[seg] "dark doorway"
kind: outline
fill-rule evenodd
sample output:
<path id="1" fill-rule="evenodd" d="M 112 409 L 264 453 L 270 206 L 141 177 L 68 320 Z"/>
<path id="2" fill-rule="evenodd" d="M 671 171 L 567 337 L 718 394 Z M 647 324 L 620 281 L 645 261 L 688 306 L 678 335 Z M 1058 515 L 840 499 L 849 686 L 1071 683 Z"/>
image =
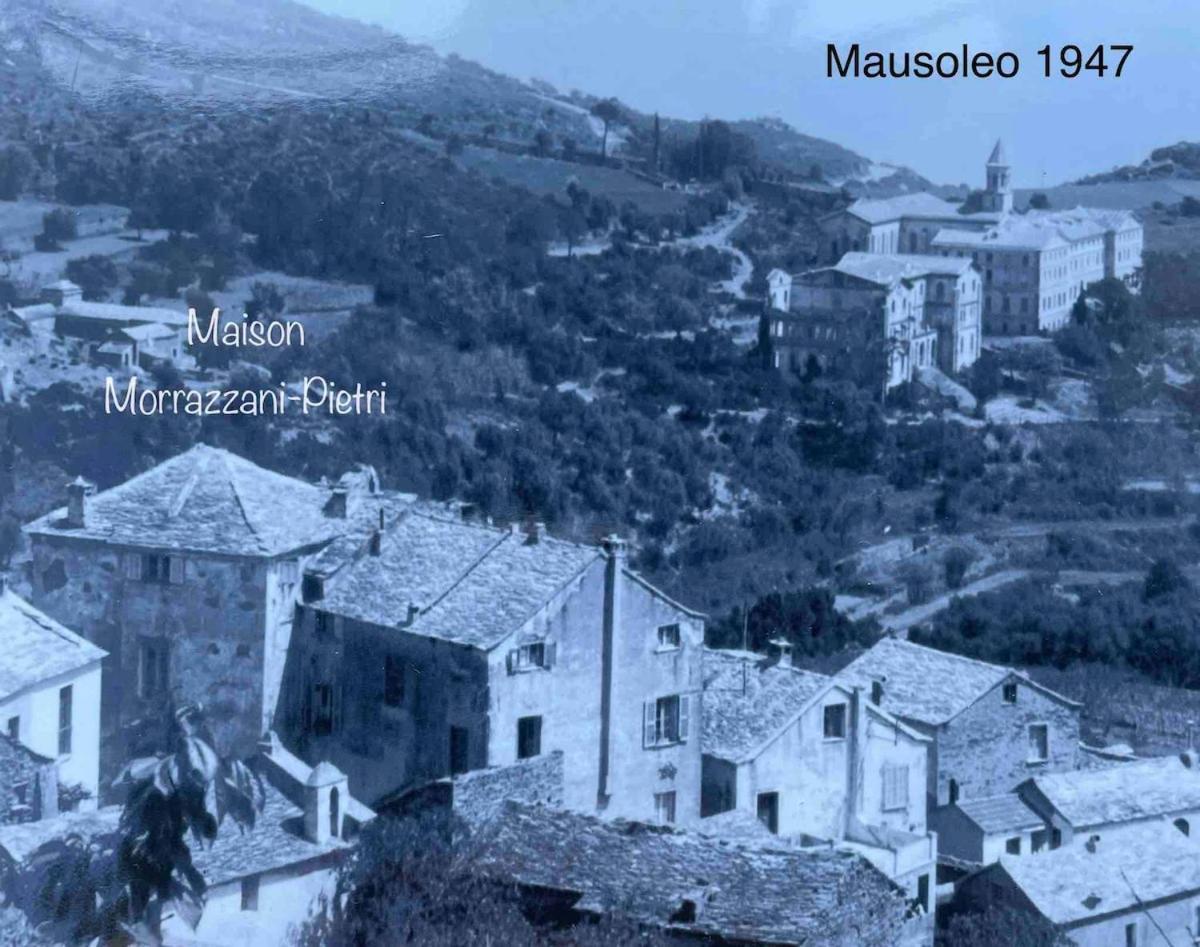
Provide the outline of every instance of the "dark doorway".
<path id="1" fill-rule="evenodd" d="M 469 732 L 464 728 L 451 726 L 450 731 L 450 771 L 452 775 L 464 773 L 469 769 Z"/>
<path id="2" fill-rule="evenodd" d="M 779 827 L 778 822 L 779 798 L 777 791 L 757 794 L 757 817 L 773 834 L 778 834 Z"/>

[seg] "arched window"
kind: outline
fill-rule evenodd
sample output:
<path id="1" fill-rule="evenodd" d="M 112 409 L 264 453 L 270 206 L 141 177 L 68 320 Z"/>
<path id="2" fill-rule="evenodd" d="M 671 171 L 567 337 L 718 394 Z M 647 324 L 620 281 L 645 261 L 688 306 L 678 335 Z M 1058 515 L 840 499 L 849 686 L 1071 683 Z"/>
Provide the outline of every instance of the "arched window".
<path id="1" fill-rule="evenodd" d="M 1179 818 L 1174 821 L 1174 825 L 1180 832 L 1186 836 L 1190 835 L 1190 826 L 1188 820 L 1184 818 Z"/>
<path id="2" fill-rule="evenodd" d="M 333 787 L 330 792 L 329 807 L 330 829 L 330 835 L 333 837 L 340 837 L 340 807 L 339 792 L 337 787 Z"/>

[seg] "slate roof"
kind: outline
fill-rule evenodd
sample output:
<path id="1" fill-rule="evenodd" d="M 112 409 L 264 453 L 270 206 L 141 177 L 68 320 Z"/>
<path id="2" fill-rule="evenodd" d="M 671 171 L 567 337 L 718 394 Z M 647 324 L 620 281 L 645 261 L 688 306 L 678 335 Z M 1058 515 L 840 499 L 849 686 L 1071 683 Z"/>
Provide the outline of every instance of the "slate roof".
<path id="1" fill-rule="evenodd" d="M 386 492 L 362 497 L 345 519 L 325 513 L 331 490 L 268 470 L 225 450 L 200 444 L 117 486 L 88 498 L 85 527 L 68 527 L 62 507 L 27 525 L 26 532 L 37 535 L 65 536 L 140 547 L 246 556 L 273 556 L 324 543 L 342 534 L 369 531 L 383 509 L 390 515 L 407 505 L 412 498 Z"/>
<path id="2" fill-rule="evenodd" d="M 961 275 L 970 270 L 972 263 L 968 258 L 931 255 L 873 254 L 861 252 L 847 252 L 833 268 L 841 272 L 884 285 L 891 286 L 904 279 L 913 279 L 932 274 Z"/>
<path id="3" fill-rule="evenodd" d="M 223 822 L 211 847 L 206 849 L 189 837 L 188 841 L 194 864 L 210 886 L 303 862 L 349 847 L 346 842 L 335 838 L 319 844 L 304 838 L 302 811 L 294 806 L 270 783 L 265 781 L 266 802 L 253 827 L 241 832 L 232 819 Z M 0 845 L 18 865 L 43 844 L 72 835 L 107 846 L 119 828 L 121 806 L 108 806 L 94 811 L 67 813 L 35 822 L 0 826 Z"/>
<path id="4" fill-rule="evenodd" d="M 1200 890 L 1200 846 L 1167 823 L 1156 822 L 1122 832 L 1120 838 L 1109 841 L 1102 837 L 1091 852 L 1083 842 L 1025 857 L 1001 856 L 1000 867 L 1046 918 L 1058 925 L 1082 926 L 1092 919 L 1118 912 L 1141 911 L 1138 903 L 1183 896 Z"/>
<path id="5" fill-rule="evenodd" d="M 156 323 L 181 327 L 187 327 L 188 317 L 186 313 L 164 308 L 135 306 L 78 300 L 66 300 L 55 310 L 57 314 L 103 322 L 126 323 Z"/>
<path id="6" fill-rule="evenodd" d="M 1042 826 L 1044 821 L 1026 805 L 1016 793 L 1006 793 L 1000 795 L 971 799 L 959 800 L 956 804 L 958 809 L 987 834 L 995 834 Z"/>
<path id="7" fill-rule="evenodd" d="M 869 689 L 875 680 L 883 680 L 883 709 L 900 717 L 935 725 L 951 720 L 1011 673 L 1009 669 L 915 644 L 910 641 L 887 637 L 882 639 L 840 672 L 836 679 L 849 685 Z"/>
<path id="8" fill-rule="evenodd" d="M 648 924 L 688 933 L 772 944 L 855 943 L 864 940 L 893 943 L 902 925 L 903 905 L 897 889 L 860 855 L 831 849 L 802 851 L 740 845 L 664 827 L 602 819 L 564 811 L 509 802 L 477 836 L 476 864 L 488 873 L 530 886 L 579 894 L 576 909 L 595 912 L 622 911 Z M 695 904 L 694 918 L 680 912 L 685 899 Z"/>
<path id="9" fill-rule="evenodd" d="M 32 606 L 10 590 L 0 591 L 0 642 L 3 646 L 0 656 L 0 700 L 38 683 L 84 667 L 103 658 L 107 653 Z"/>
<path id="10" fill-rule="evenodd" d="M 543 536 L 537 543 L 530 543 L 524 534 L 436 513 L 432 504 L 414 504 L 382 533 L 379 556 L 360 553 L 327 579 L 321 610 L 385 627 L 400 628 L 410 633 L 490 649 L 534 616 L 549 600 L 602 555 L 600 549 Z M 411 623 L 407 622 L 410 603 L 420 609 Z M 321 566 L 329 567 L 333 554 L 322 558 Z"/>
<path id="11" fill-rule="evenodd" d="M 1102 768 L 1071 771 L 1034 777 L 1029 781 L 1076 829 L 1113 823 L 1158 817 L 1200 808 L 1200 764 L 1190 755 L 1191 765 L 1185 764 L 1179 755 L 1120 763 Z"/>
<path id="12" fill-rule="evenodd" d="M 703 656 L 704 691 L 703 698 L 702 752 L 737 764 L 752 758 L 800 714 L 805 707 L 833 684 L 833 679 L 824 675 L 772 663 L 761 655 L 750 652 L 706 649 Z"/>
<path id="13" fill-rule="evenodd" d="M 883 223 L 907 216 L 912 217 L 961 218 L 957 206 L 934 195 L 927 192 L 919 192 L 887 198 L 873 199 L 858 199 L 847 208 L 847 212 L 871 224 Z"/>

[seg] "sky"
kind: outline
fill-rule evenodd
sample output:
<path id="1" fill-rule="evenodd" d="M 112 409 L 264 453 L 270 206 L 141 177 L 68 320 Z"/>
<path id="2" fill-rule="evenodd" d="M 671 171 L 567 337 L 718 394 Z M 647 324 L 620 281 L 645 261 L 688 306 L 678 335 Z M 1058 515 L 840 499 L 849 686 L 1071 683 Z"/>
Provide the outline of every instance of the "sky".
<path id="1" fill-rule="evenodd" d="M 979 185 L 984 161 L 996 137 L 1004 138 L 1017 187 L 1050 185 L 1142 160 L 1155 147 L 1200 136 L 1200 101 L 1196 52 L 1200 38 L 1200 4 L 1193 0 L 1141 0 L 1135 4 L 1096 0 L 610 0 L 304 0 L 312 7 L 384 26 L 409 38 L 517 77 L 545 79 L 561 89 L 615 97 L 639 110 L 683 118 L 780 117 L 801 131 L 840 143 L 876 161 L 907 165 L 938 183 Z M 856 43 L 865 51 L 970 50 L 1017 52 L 1021 66 L 1017 79 L 879 79 L 825 77 L 825 45 Z M 1092 48 L 1101 42 L 1135 45 L 1121 77 L 1044 78 L 1037 50 L 1047 43 Z"/>

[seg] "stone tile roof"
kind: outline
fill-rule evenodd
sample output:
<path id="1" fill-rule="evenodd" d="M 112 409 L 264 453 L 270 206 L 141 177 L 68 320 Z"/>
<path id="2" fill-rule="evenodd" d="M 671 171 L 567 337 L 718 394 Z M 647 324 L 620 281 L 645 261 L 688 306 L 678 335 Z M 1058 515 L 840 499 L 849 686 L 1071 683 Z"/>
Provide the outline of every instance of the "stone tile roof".
<path id="1" fill-rule="evenodd" d="M 1168 823 L 1156 822 L 1122 832 L 1119 839 L 1100 838 L 1092 852 L 1083 841 L 1029 857 L 1002 856 L 1000 867 L 1046 918 L 1058 925 L 1077 925 L 1118 912 L 1141 911 L 1138 901 L 1149 902 L 1183 896 L 1200 890 L 1200 846 Z"/>
<path id="2" fill-rule="evenodd" d="M 847 208 L 847 212 L 871 224 L 884 223 L 904 217 L 940 217 L 956 219 L 960 217 L 958 206 L 927 192 L 919 192 L 887 198 L 873 199 L 858 199 Z"/>
<path id="3" fill-rule="evenodd" d="M 65 507 L 51 512 L 25 527 L 30 534 L 75 537 L 138 547 L 247 556 L 272 556 L 320 545 L 346 533 L 367 533 L 378 519 L 381 508 L 391 514 L 405 507 L 412 498 L 384 492 L 357 498 L 345 519 L 326 512 L 332 490 L 262 468 L 226 450 L 200 444 L 117 486 L 88 498 L 85 527 L 67 526 Z"/>
<path id="4" fill-rule="evenodd" d="M 915 644 L 908 641 L 888 637 L 882 639 L 840 672 L 836 679 L 849 685 L 869 689 L 875 680 L 883 681 L 883 709 L 899 717 L 935 725 L 951 720 L 1012 673 L 1009 669 Z"/>
<path id="5" fill-rule="evenodd" d="M 300 809 L 294 806 L 269 782 L 265 782 L 266 803 L 253 828 L 240 832 L 236 824 L 228 820 L 222 824 L 210 848 L 205 849 L 198 845 L 191 845 L 193 862 L 210 886 L 299 863 L 347 848 L 347 843 L 335 837 L 323 843 L 316 843 L 303 836 L 303 815 Z"/>
<path id="6" fill-rule="evenodd" d="M 8 589 L 0 592 L 0 642 L 4 643 L 0 656 L 0 700 L 13 695 L 32 685 L 84 667 L 103 658 L 107 653 L 44 614 Z"/>
<path id="7" fill-rule="evenodd" d="M 659 826 L 605 820 L 569 812 L 508 802 L 490 824 L 478 831 L 476 862 L 485 872 L 539 888 L 578 893 L 577 909 L 592 912 L 621 911 L 652 925 L 691 934 L 774 944 L 857 943 L 894 943 L 902 925 L 903 905 L 898 890 L 863 858 L 852 853 L 829 849 L 804 851 L 734 845 L 729 842 Z"/>
<path id="8" fill-rule="evenodd" d="M 0 825 L 0 848 L 18 865 L 43 845 L 49 842 L 76 835 L 87 843 L 117 832 L 122 809 L 118 806 L 110 806 L 96 810 L 65 813 L 32 822 Z"/>
<path id="9" fill-rule="evenodd" d="M 1006 793 L 1000 795 L 971 799 L 959 800 L 956 804 L 959 810 L 987 834 L 995 834 L 1023 829 L 1040 827 L 1045 823 L 1027 806 L 1016 793 Z"/>
<path id="10" fill-rule="evenodd" d="M 188 841 L 194 864 L 210 886 L 299 863 L 347 848 L 349 844 L 337 838 L 318 844 L 303 837 L 302 813 L 268 782 L 265 786 L 266 805 L 253 827 L 241 832 L 232 820 L 224 821 L 210 847 L 206 849 L 189 836 Z M 122 807 L 108 806 L 94 811 L 63 814 L 35 822 L 0 826 L 0 845 L 18 865 L 45 843 L 75 835 L 107 846 L 118 829 Z"/>
<path id="11" fill-rule="evenodd" d="M 1200 808 L 1200 762 L 1189 754 L 1190 765 L 1179 756 L 1149 759 L 1120 763 L 1106 767 L 1043 775 L 1032 778 L 1026 785 L 1032 784 L 1076 829 L 1113 823 L 1158 817 Z"/>
<path id="12" fill-rule="evenodd" d="M 847 252 L 832 269 L 890 287 L 902 280 L 919 278 L 930 274 L 961 275 L 970 270 L 972 263 L 968 258 L 931 255 L 873 254 L 861 252 Z"/>
<path id="13" fill-rule="evenodd" d="M 832 678 L 816 673 L 779 665 L 753 652 L 706 649 L 703 655 L 704 692 L 703 699 L 702 751 L 706 754 L 736 763 L 751 759 L 799 715 L 805 707 L 834 684 Z"/>
<path id="14" fill-rule="evenodd" d="M 1108 227 L 1090 213 L 1081 210 L 1072 212 L 1052 211 L 1005 215 L 996 225 L 979 232 L 949 228 L 939 231 L 932 241 L 933 246 L 967 246 L 979 249 L 1020 249 L 1041 250 L 1102 236 Z"/>
<path id="15" fill-rule="evenodd" d="M 65 300 L 62 305 L 56 308 L 56 314 L 102 322 L 127 323 L 156 323 L 186 328 L 188 321 L 187 313 L 163 308 L 135 306 L 78 300 Z"/>
<path id="16" fill-rule="evenodd" d="M 358 620 L 485 649 L 492 648 L 531 618 L 571 581 L 602 555 L 600 549 L 546 537 L 530 543 L 522 533 L 437 514 L 431 504 L 415 504 L 382 534 L 378 557 L 360 552 L 328 578 L 320 609 Z M 409 605 L 420 610 L 408 621 Z"/>

